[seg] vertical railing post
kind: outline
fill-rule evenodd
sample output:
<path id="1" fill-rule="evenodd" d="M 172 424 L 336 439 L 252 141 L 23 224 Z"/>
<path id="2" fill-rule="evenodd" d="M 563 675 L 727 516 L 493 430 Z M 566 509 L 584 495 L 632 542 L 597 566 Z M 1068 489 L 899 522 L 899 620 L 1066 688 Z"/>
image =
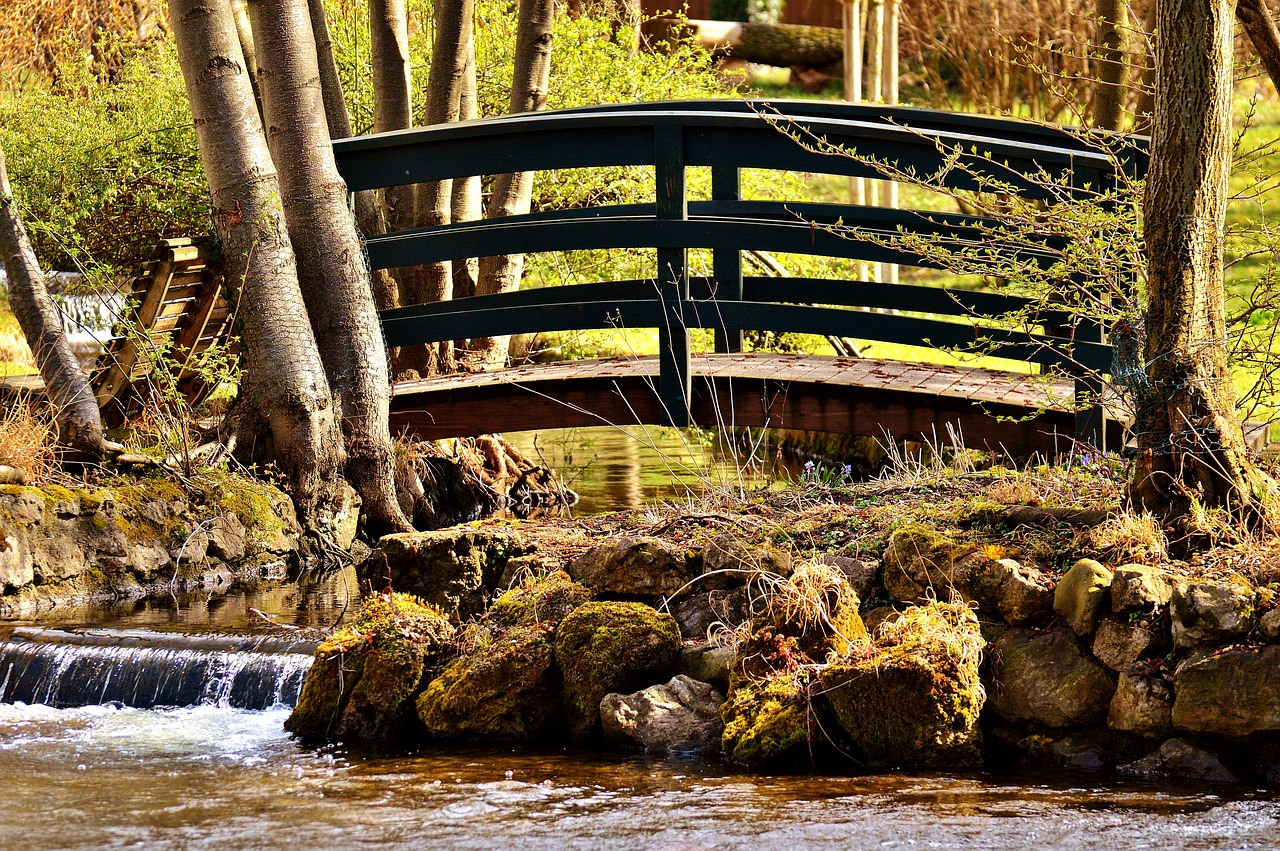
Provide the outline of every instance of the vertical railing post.
<path id="1" fill-rule="evenodd" d="M 740 302 L 744 296 L 741 249 L 736 245 L 731 248 L 715 248 L 713 255 L 713 299 L 720 302 Z M 712 201 L 740 201 L 740 170 L 735 166 L 720 165 L 712 167 Z M 715 327 L 715 351 L 720 353 L 743 351 L 743 329 L 730 327 L 721 320 Z"/>
<path id="2" fill-rule="evenodd" d="M 690 335 L 683 315 L 690 299 L 687 251 L 684 247 L 657 246 L 657 284 L 664 311 L 664 323 L 659 330 L 659 392 L 667 425 L 681 427 L 690 425 L 691 379 Z M 684 154 L 683 129 L 677 125 L 655 126 L 656 213 L 659 220 L 683 220 L 687 218 L 687 199 Z"/>

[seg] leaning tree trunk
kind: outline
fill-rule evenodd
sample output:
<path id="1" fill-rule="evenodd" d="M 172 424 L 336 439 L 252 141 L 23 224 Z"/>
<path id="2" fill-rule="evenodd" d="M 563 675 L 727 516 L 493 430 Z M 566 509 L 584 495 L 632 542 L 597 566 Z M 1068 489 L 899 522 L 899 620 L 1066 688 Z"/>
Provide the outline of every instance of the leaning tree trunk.
<path id="1" fill-rule="evenodd" d="M 326 119 L 331 140 L 353 136 L 351 123 L 334 57 L 332 41 L 322 0 L 307 0 L 315 47 Z M 366 236 L 375 236 L 386 232 L 385 218 L 374 191 L 366 190 L 355 193 L 355 208 L 356 220 L 362 234 Z M 375 304 L 379 310 L 388 310 L 399 306 L 397 284 L 387 270 L 380 269 L 371 271 L 371 285 Z"/>
<path id="2" fill-rule="evenodd" d="M 1280 87 L 1280 32 L 1264 0 L 1239 0 L 1237 8 L 1237 16 L 1273 83 Z"/>
<path id="3" fill-rule="evenodd" d="M 253 98 L 227 0 L 169 0 L 174 37 L 191 107 L 223 254 L 226 286 L 235 299 L 247 369 L 234 412 L 238 446 L 252 448 L 264 427 L 269 437 L 270 453 L 285 474 L 302 522 L 323 535 L 323 514 L 344 459 L 339 418 L 298 283 L 293 252 L 280 199 L 280 188 Z"/>
<path id="4" fill-rule="evenodd" d="M 390 388 L 386 352 L 360 240 L 347 205 L 347 191 L 334 162 L 306 0 L 250 0 L 251 15 L 260 50 L 263 101 L 272 157 L 278 168 L 282 201 L 290 238 L 297 253 L 298 278 L 331 387 L 341 400 L 343 431 L 347 453 L 346 475 L 361 496 L 367 521 L 373 534 L 413 529 L 399 508 L 395 490 L 395 465 L 389 430 Z"/>
<path id="5" fill-rule="evenodd" d="M 1251 512 L 1267 489 L 1267 481 L 1248 458 L 1241 426 L 1234 410 L 1234 387 L 1227 367 L 1223 272 L 1223 244 L 1232 140 L 1230 127 L 1234 20 L 1232 0 L 1157 0 L 1156 54 L 1156 95 L 1150 168 L 1144 206 L 1149 288 L 1145 347 L 1146 397 L 1138 400 L 1135 428 L 1141 453 L 1129 491 L 1136 506 L 1172 518 L 1186 517 L 1195 503 Z"/>
<path id="6" fill-rule="evenodd" d="M 427 88 L 426 125 L 433 125 L 458 121 L 460 98 L 466 78 L 467 46 L 472 37 L 473 0 L 439 0 L 435 6 L 435 34 Z M 449 300 L 453 295 L 452 264 L 448 260 L 417 267 L 407 276 L 403 303 L 430 303 Z M 447 179 L 420 184 L 416 194 L 414 225 L 418 228 L 436 227 L 450 223 L 452 207 L 452 181 Z M 452 341 L 444 341 L 436 348 L 425 346 L 404 347 L 401 354 L 400 366 L 415 369 L 422 375 L 450 371 L 454 368 Z"/>
<path id="7" fill-rule="evenodd" d="M 510 109 L 513 114 L 544 109 L 548 88 L 553 36 L 554 0 L 521 0 L 520 5 Z M 488 209 L 489 218 L 528 214 L 531 205 L 533 173 L 523 172 L 500 175 L 496 178 Z M 482 295 L 511 292 L 519 289 L 524 263 L 523 254 L 481 258 L 477 292 Z M 481 338 L 475 342 L 476 358 L 484 368 L 501 368 L 505 363 L 509 342 L 508 337 Z"/>
<path id="8" fill-rule="evenodd" d="M 46 388 L 46 395 L 53 409 L 58 432 L 58 442 L 75 456 L 100 459 L 105 450 L 102 426 L 98 405 L 87 379 L 70 347 L 55 304 L 49 294 L 35 254 L 14 204 L 3 151 L 0 147 L 0 259 L 7 274 L 9 304 L 32 352 Z"/>
<path id="9" fill-rule="evenodd" d="M 1094 126 L 1109 130 L 1121 130 L 1123 121 L 1128 67 L 1127 56 L 1127 38 L 1130 27 L 1128 17 L 1128 0 L 1096 0 L 1097 30 L 1095 52 L 1098 69 L 1094 102 Z"/>

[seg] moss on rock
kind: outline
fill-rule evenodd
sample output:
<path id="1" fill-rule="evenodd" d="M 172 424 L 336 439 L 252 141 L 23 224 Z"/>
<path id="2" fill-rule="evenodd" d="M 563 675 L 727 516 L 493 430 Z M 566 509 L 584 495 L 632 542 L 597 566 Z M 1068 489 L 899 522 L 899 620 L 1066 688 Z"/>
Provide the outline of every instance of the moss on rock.
<path id="1" fill-rule="evenodd" d="M 666 680 L 674 671 L 681 645 L 679 627 L 672 617 L 641 603 L 609 602 L 591 602 L 574 609 L 560 624 L 555 643 L 556 658 L 563 673 L 563 698 L 571 736 L 578 741 L 588 740 L 598 732 L 600 723 L 599 706 L 605 695 L 612 692 L 626 693 Z"/>
<path id="2" fill-rule="evenodd" d="M 591 599 L 591 593 L 588 588 L 573 581 L 568 574 L 561 570 L 556 570 L 541 578 L 530 579 L 506 591 L 491 606 L 485 618 L 498 625 L 508 627 L 541 624 L 557 625 L 571 612 Z"/>
<path id="3" fill-rule="evenodd" d="M 329 637 L 317 649 L 316 660 L 305 679 L 297 705 L 286 722 L 285 729 L 306 740 L 319 741 L 338 739 L 382 742 L 415 737 L 414 701 L 423 688 L 423 678 L 455 631 L 440 611 L 406 594 L 377 595 L 365 601 L 350 624 Z"/>
<path id="4" fill-rule="evenodd" d="M 721 740 L 722 752 L 728 760 L 751 767 L 780 767 L 802 764 L 809 760 L 810 722 L 809 675 L 799 670 L 776 672 L 760 679 L 743 679 L 737 682 L 730 697 L 721 707 L 721 717 L 725 725 Z"/>
<path id="5" fill-rule="evenodd" d="M 559 703 L 559 678 L 554 667 L 554 633 L 546 624 L 514 628 L 495 638 L 483 628 L 471 632 L 470 649 L 446 667 L 423 691 L 416 704 L 418 716 L 433 736 L 446 741 L 487 743 L 500 742 L 528 743 L 555 733 L 563 719 Z"/>
<path id="6" fill-rule="evenodd" d="M 909 609 L 882 630 L 878 642 L 864 653 L 829 665 L 821 674 L 822 687 L 843 729 L 870 764 L 916 765 L 934 767 L 981 764 L 979 717 L 985 697 L 978 671 L 983 643 L 976 617 L 965 605 L 938 604 Z"/>

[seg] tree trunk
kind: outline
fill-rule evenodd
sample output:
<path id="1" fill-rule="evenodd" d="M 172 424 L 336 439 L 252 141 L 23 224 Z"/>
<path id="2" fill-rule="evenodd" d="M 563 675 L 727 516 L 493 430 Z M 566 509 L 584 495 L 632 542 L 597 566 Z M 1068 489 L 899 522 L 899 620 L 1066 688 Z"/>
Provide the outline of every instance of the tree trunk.
<path id="1" fill-rule="evenodd" d="M 369 0 L 370 45 L 374 95 L 374 133 L 380 133 L 413 127 L 411 92 L 411 67 L 409 54 L 406 0 Z M 384 221 L 387 230 L 394 232 L 412 227 L 413 213 L 413 188 L 409 186 L 396 186 L 383 189 Z"/>
<path id="2" fill-rule="evenodd" d="M 1157 6 L 1154 1 L 1149 6 L 1146 16 L 1143 21 L 1149 64 L 1144 65 L 1140 77 L 1134 120 L 1134 132 L 1150 133 L 1154 111 L 1156 66 L 1155 65 L 1155 37 Z"/>
<path id="3" fill-rule="evenodd" d="M 331 388 L 341 400 L 342 426 L 347 454 L 346 475 L 359 493 L 372 534 L 413 529 L 400 510 L 395 493 L 393 452 L 389 432 L 390 385 L 385 350 L 362 247 L 347 205 L 347 189 L 337 170 L 332 150 L 306 0 L 249 0 L 253 24 L 258 37 L 269 145 L 278 168 L 282 202 L 291 240 L 297 253 L 298 278 Z"/>
<path id="4" fill-rule="evenodd" d="M 513 114 L 541 110 L 545 105 L 548 87 L 553 37 L 554 2 L 550 0 L 521 0 L 510 107 Z M 488 218 L 528 214 L 531 204 L 533 173 L 502 174 L 496 178 L 488 209 Z M 523 254 L 481 258 L 477 290 L 479 294 L 493 294 L 516 291 L 520 285 L 524 260 Z M 476 340 L 476 357 L 484 368 L 501 368 L 505 363 L 509 342 L 507 336 Z"/>
<path id="5" fill-rule="evenodd" d="M 225 0 L 169 0 L 171 21 L 214 209 L 214 223 L 222 243 L 227 291 L 234 297 L 245 354 L 246 374 L 236 406 L 239 447 L 251 447 L 264 426 L 270 438 L 270 454 L 283 470 L 303 524 L 323 535 L 321 510 L 331 497 L 344 457 L 339 420 L 297 280 L 294 255 L 280 202 L 281 192 L 248 81 L 231 12 Z"/>
<path id="6" fill-rule="evenodd" d="M 247 0 L 231 0 L 231 5 L 242 54 L 260 116 L 262 115 L 261 93 L 258 69 L 256 59 L 257 54 L 251 25 L 246 4 Z"/>
<path id="7" fill-rule="evenodd" d="M 9 303 L 38 366 L 57 424 L 59 444 L 72 452 L 70 460 L 101 458 L 105 450 L 101 420 L 98 405 L 87 379 L 70 347 L 57 308 L 49 294 L 38 262 L 24 227 L 14 205 L 3 149 L 0 149 L 0 259 L 7 274 Z"/>
<path id="8" fill-rule="evenodd" d="M 458 121 L 460 100 L 466 77 L 468 44 L 472 37 L 473 0 L 439 0 L 435 6 L 435 33 L 427 90 L 426 125 L 433 125 Z M 419 304 L 449 300 L 453 295 L 452 265 L 448 260 L 415 268 L 406 278 L 407 286 L 402 302 Z M 443 180 L 419 184 L 416 196 L 414 226 L 421 229 L 450 223 L 452 206 L 452 180 Z M 415 369 L 421 374 L 450 371 L 454 368 L 452 341 L 440 343 L 437 350 L 422 346 L 407 347 L 402 351 L 401 366 Z"/>
<path id="9" fill-rule="evenodd" d="M 1264 0 L 1239 0 L 1237 7 L 1237 16 L 1271 79 L 1276 86 L 1280 87 L 1280 32 Z"/>
<path id="10" fill-rule="evenodd" d="M 316 52 L 327 124 L 331 140 L 354 136 L 334 56 L 332 42 L 322 0 L 307 0 Z M 362 234 L 367 237 L 386 233 L 384 214 L 374 191 L 367 190 L 355 193 L 355 210 L 356 220 Z M 387 270 L 371 271 L 371 285 L 375 304 L 379 310 L 388 310 L 400 306 L 396 282 Z"/>
<path id="11" fill-rule="evenodd" d="M 1230 127 L 1234 20 L 1232 0 L 1157 0 L 1155 109 L 1150 168 L 1144 206 L 1149 286 L 1145 352 L 1146 397 L 1136 400 L 1136 431 L 1141 454 L 1129 490 L 1135 506 L 1171 518 L 1186 518 L 1196 504 L 1253 513 L 1269 483 L 1248 458 L 1242 430 L 1234 409 L 1234 387 L 1227 367 L 1223 274 L 1223 244 L 1232 140 Z"/>
<path id="12" fill-rule="evenodd" d="M 478 221 L 483 215 L 481 179 L 479 175 L 453 180 L 450 218 L 454 222 Z M 466 68 L 459 97 L 458 121 L 466 121 L 477 119 L 479 115 L 474 34 L 466 44 Z M 478 259 L 472 259 L 453 261 L 453 298 L 463 298 L 475 296 L 478 273 Z"/>
<path id="13" fill-rule="evenodd" d="M 1095 57 L 1098 68 L 1094 102 L 1094 125 L 1099 128 L 1118 131 L 1122 129 L 1123 121 L 1128 67 L 1127 58 L 1127 38 L 1129 30 L 1128 9 L 1128 0 L 1096 0 L 1097 29 Z"/>

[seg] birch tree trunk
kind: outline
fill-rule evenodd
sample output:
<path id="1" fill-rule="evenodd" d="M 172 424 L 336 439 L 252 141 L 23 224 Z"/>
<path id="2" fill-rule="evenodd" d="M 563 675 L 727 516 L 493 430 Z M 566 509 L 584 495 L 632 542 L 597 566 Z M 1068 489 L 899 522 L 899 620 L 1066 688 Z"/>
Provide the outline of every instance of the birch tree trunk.
<path id="1" fill-rule="evenodd" d="M 0 147 L 0 260 L 7 275 L 9 303 L 34 357 L 46 389 L 46 395 L 52 407 L 58 432 L 58 443 L 71 453 L 69 460 L 101 458 L 105 450 L 102 426 L 98 405 L 87 379 L 70 347 L 57 308 L 49 294 L 37 259 L 19 215 L 15 209 L 3 149 Z"/>
<path id="2" fill-rule="evenodd" d="M 308 7 L 315 46 L 326 120 L 331 140 L 354 136 L 334 56 L 332 42 L 322 0 L 308 0 Z M 367 237 L 386 233 L 386 225 L 383 211 L 377 200 L 375 191 L 367 190 L 355 193 L 355 208 L 356 220 L 362 234 Z M 396 281 L 387 270 L 372 270 L 370 281 L 375 304 L 379 310 L 388 310 L 400 306 Z"/>
<path id="3" fill-rule="evenodd" d="M 544 109 L 548 89 L 553 37 L 554 0 L 520 0 L 519 17 L 510 108 L 512 114 Z M 488 218 L 527 214 L 530 210 L 533 180 L 533 173 L 502 174 L 496 178 L 488 209 Z M 481 258 L 477 292 L 482 295 L 511 292 L 519 289 L 524 263 L 523 254 Z M 508 336 L 477 339 L 475 346 L 477 360 L 483 368 L 501 368 L 505 363 L 509 342 Z"/>
<path id="4" fill-rule="evenodd" d="M 1223 274 L 1223 246 L 1232 142 L 1231 117 L 1234 0 L 1157 0 L 1156 55 L 1156 93 L 1150 168 L 1144 204 L 1149 290 L 1145 345 L 1146 397 L 1137 400 L 1136 432 L 1141 455 L 1130 484 L 1130 497 L 1138 508 L 1173 518 L 1187 518 L 1195 505 L 1221 506 L 1252 515 L 1271 485 L 1248 458 L 1241 426 L 1234 410 L 1234 387 L 1227 367 Z"/>
<path id="5" fill-rule="evenodd" d="M 1094 105 L 1094 124 L 1099 128 L 1118 131 L 1122 129 L 1128 69 L 1127 57 L 1129 24 L 1128 15 L 1128 0 L 1096 0 L 1097 32 L 1095 53 L 1098 69 Z"/>
<path id="6" fill-rule="evenodd" d="M 473 0 L 438 0 L 435 6 L 435 34 L 427 88 L 426 125 L 458 121 L 460 98 L 466 78 L 468 44 L 472 37 Z M 416 267 L 402 279 L 406 290 L 402 295 L 402 304 L 416 304 L 438 302 L 453 298 L 452 262 L 443 261 Z M 434 227 L 450 223 L 452 207 L 452 180 L 443 180 L 419 184 L 416 194 L 414 224 L 417 228 Z M 454 366 L 452 341 L 445 341 L 434 349 L 426 345 L 402 348 L 400 366 L 416 370 L 423 375 L 452 371 Z"/>
<path id="7" fill-rule="evenodd" d="M 324 535 L 322 510 L 333 495 L 344 457 L 339 418 L 298 283 L 294 256 L 280 200 L 280 187 L 253 98 L 227 0 L 169 0 L 171 21 L 214 210 L 214 223 L 222 244 L 226 286 L 235 300 L 245 354 L 246 373 L 236 405 L 234 425 L 241 448 L 264 442 L 284 473 L 303 524 Z M 269 441 L 258 440 L 264 430 Z"/>
<path id="8" fill-rule="evenodd" d="M 342 426 L 347 454 L 346 476 L 360 494 L 371 533 L 411 530 L 412 526 L 400 510 L 395 491 L 395 466 L 389 430 L 390 388 L 386 352 L 361 244 L 347 205 L 347 189 L 335 166 L 306 0 L 249 0 L 253 25 L 257 35 L 268 140 L 273 160 L 277 164 L 284 214 L 297 256 L 298 279 L 331 388 L 341 400 Z"/>

